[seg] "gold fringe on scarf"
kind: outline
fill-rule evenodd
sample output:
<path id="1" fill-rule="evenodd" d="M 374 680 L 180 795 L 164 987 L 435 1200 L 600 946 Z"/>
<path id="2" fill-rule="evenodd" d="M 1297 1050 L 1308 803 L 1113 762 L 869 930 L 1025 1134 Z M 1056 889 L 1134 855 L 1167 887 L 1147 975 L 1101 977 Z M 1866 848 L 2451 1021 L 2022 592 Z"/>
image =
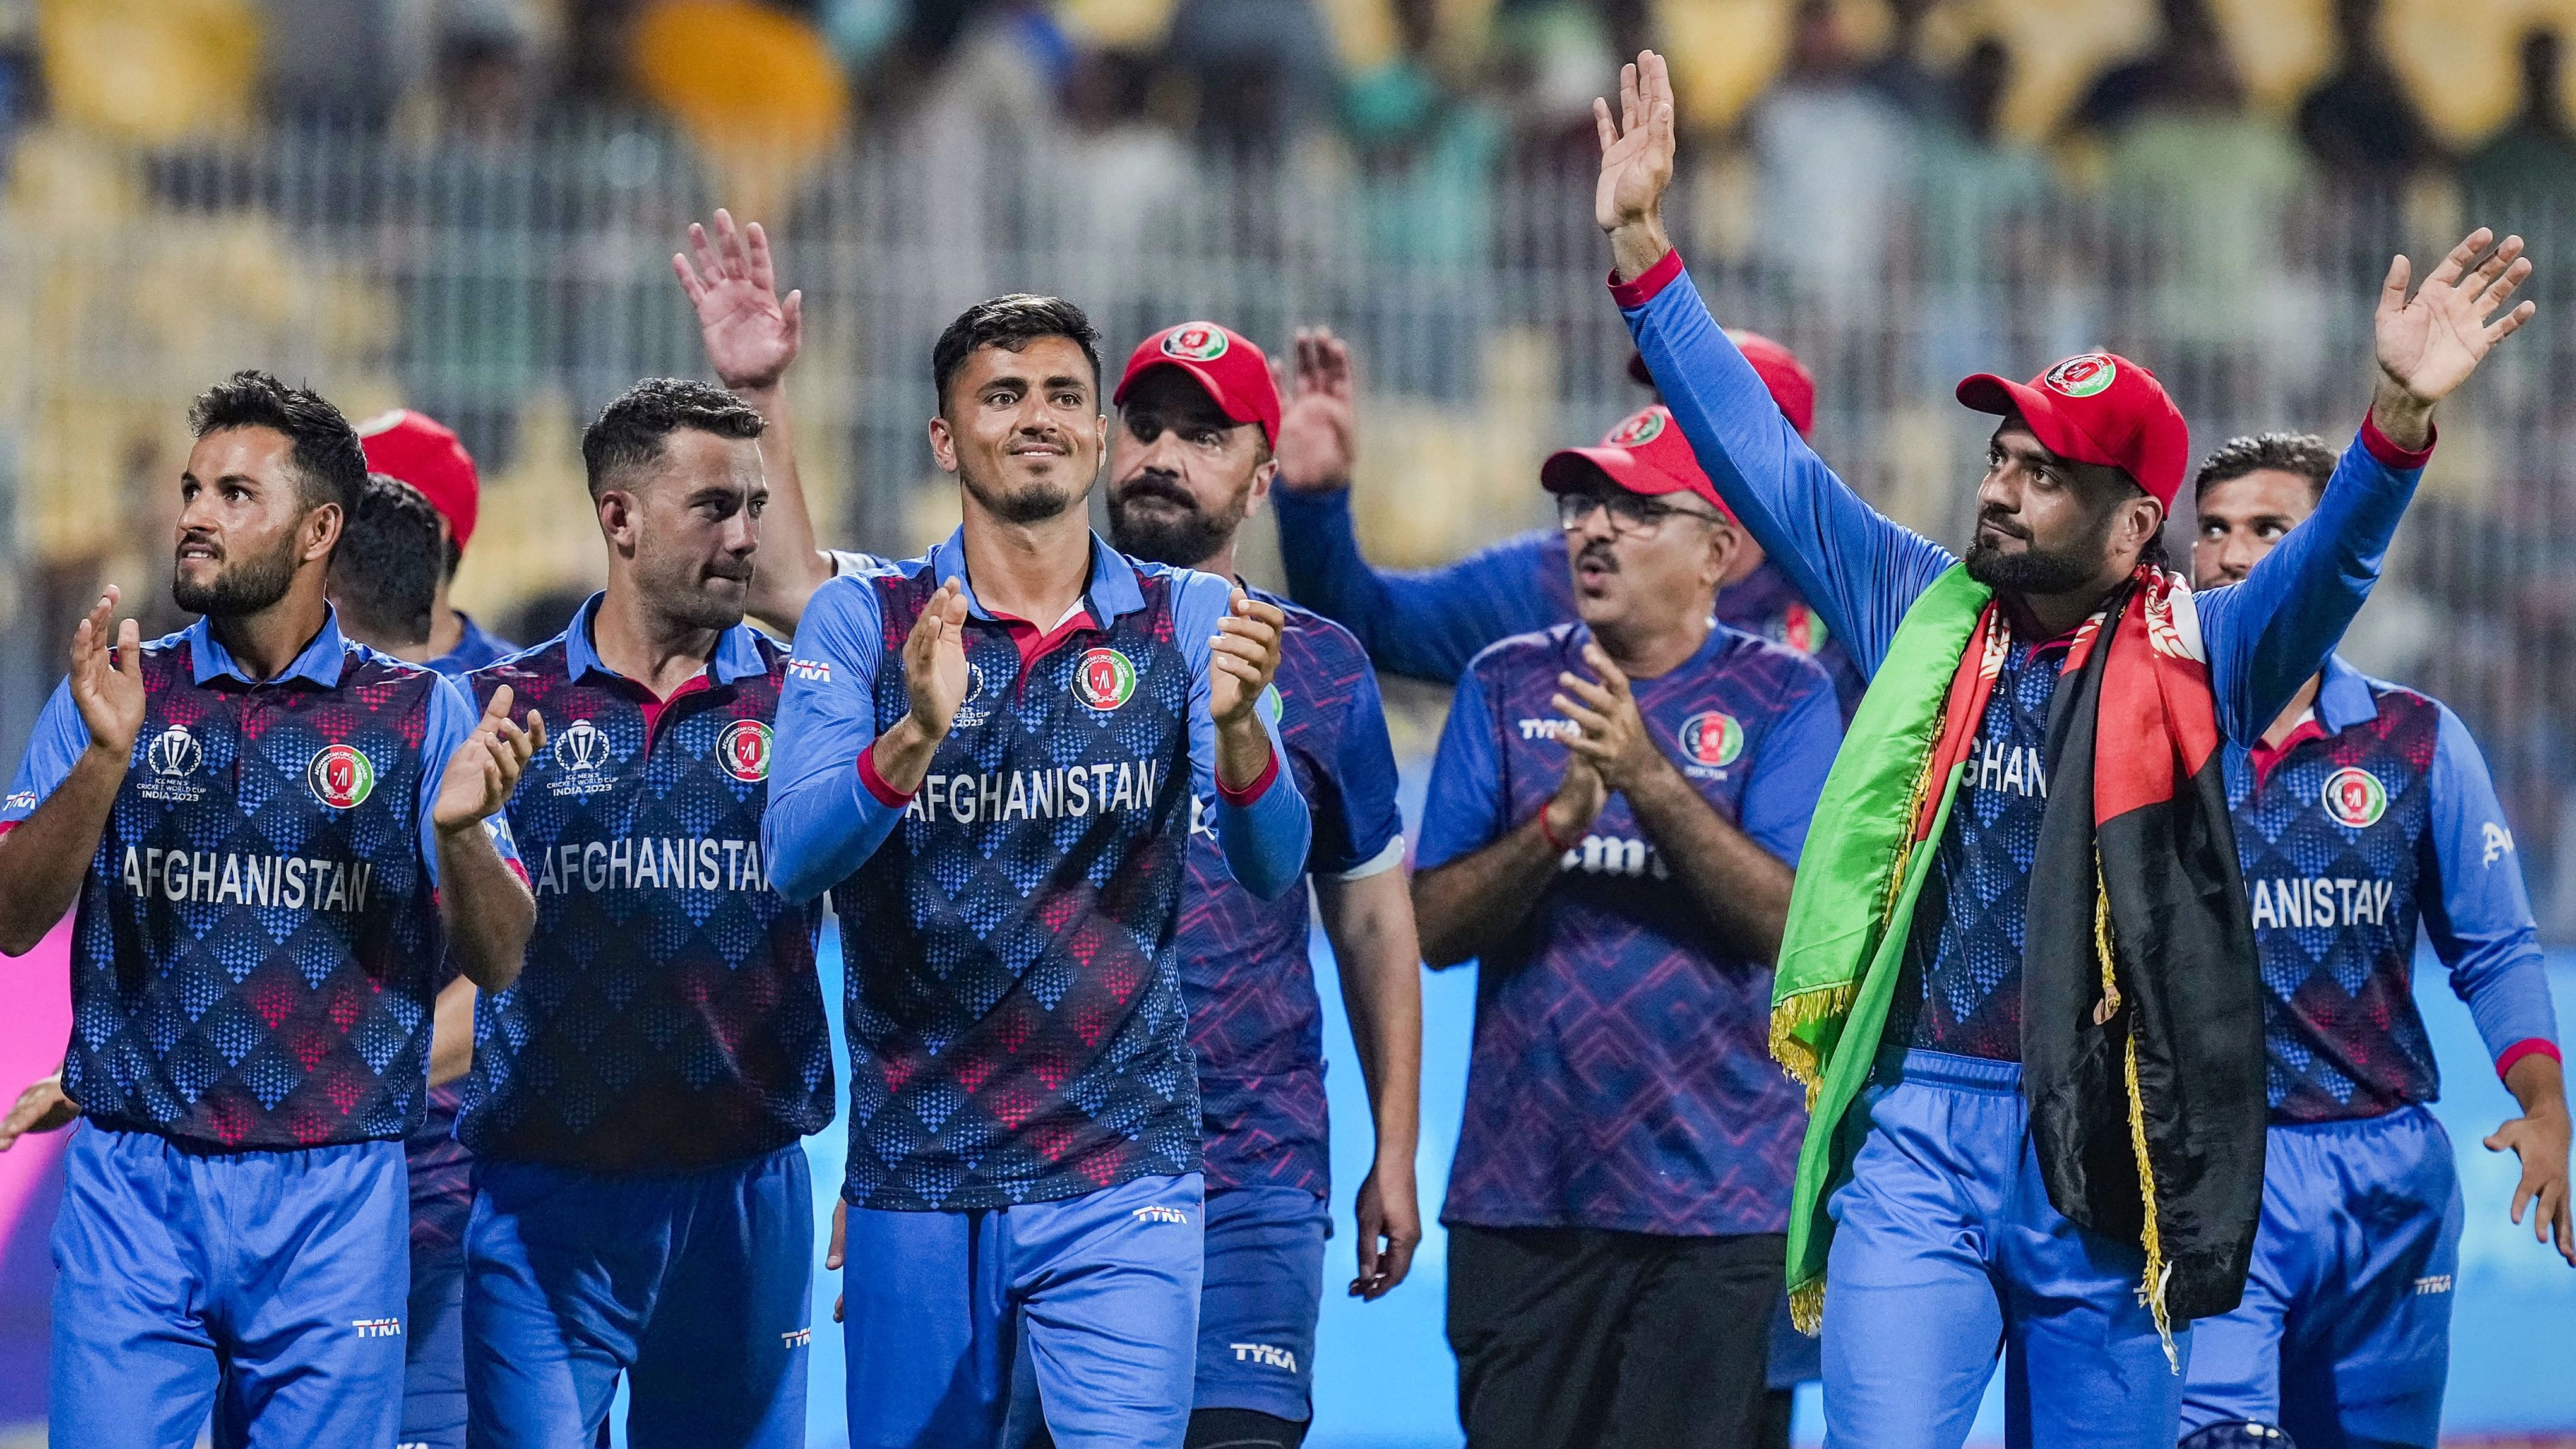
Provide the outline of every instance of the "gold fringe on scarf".
<path id="1" fill-rule="evenodd" d="M 1810 1338 L 1820 1335 L 1826 1283 L 1821 1277 L 1807 1283 L 1795 1286 L 1789 1291 L 1789 1302 L 1794 1329 Z"/>
<path id="2" fill-rule="evenodd" d="M 2145 1256 L 2145 1269 L 2138 1293 L 2141 1304 L 2150 1309 L 2168 1365 L 2177 1376 L 2181 1371 L 2165 1294 L 2170 1271 L 2161 1242 L 2157 1187 L 2146 1134 L 2145 1109 L 2139 1076 L 2137 1038 L 2133 1024 L 2126 1037 L 2125 1074 L 2132 1144 L 2139 1171 L 2143 1208 L 2142 1246 Z M 2114 948 L 2107 894 L 2097 850 L 2096 948 L 2102 972 L 2104 998 L 2097 1010 L 2097 1024 L 2107 1024 L 2123 1006 L 2116 982 Z"/>

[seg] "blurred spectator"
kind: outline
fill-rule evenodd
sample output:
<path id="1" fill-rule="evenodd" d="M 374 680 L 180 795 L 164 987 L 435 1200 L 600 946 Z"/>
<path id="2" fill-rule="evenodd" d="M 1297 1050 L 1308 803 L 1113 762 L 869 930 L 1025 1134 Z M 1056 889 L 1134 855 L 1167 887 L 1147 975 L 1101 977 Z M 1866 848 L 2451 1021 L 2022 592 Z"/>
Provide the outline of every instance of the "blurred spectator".
<path id="1" fill-rule="evenodd" d="M 1884 254 L 1915 128 L 1902 111 L 1860 82 L 1855 58 L 1831 0 L 1803 0 L 1796 13 L 1790 59 L 1780 83 L 1749 114 L 1749 130 L 1764 192 L 1756 248 L 1787 277 L 1797 292 L 1842 316 L 1874 310 L 1884 287 Z"/>
<path id="2" fill-rule="evenodd" d="M 1920 56 L 1922 23 L 1934 7 L 1935 0 L 1891 0 L 1893 30 L 1887 51 L 1859 73 L 1862 84 L 1917 121 L 1937 123 L 1948 118 L 1955 108 L 1950 81 L 1924 65 Z"/>
<path id="3" fill-rule="evenodd" d="M 1312 0 L 1185 0 L 1173 20 L 1168 43 L 1170 61 L 1195 84 L 1201 141 L 1226 150 L 1270 155 L 1329 114 L 1337 83 L 1335 56 Z"/>
<path id="4" fill-rule="evenodd" d="M 286 120 L 344 120 L 370 125 L 384 121 L 395 101 L 398 75 L 392 7 L 377 0 L 261 0 L 262 56 L 272 114 Z"/>
<path id="5" fill-rule="evenodd" d="M 2227 56 L 2225 39 L 2203 0 L 2159 0 L 2161 24 L 2157 47 L 2145 55 L 2111 67 L 2093 81 L 2070 118 L 2071 129 L 2115 135 L 2143 116 L 2155 112 L 2241 103 L 2242 96 Z"/>
<path id="6" fill-rule="evenodd" d="M 2553 30 L 2536 29 L 2525 35 L 2520 48 L 2521 104 L 2513 120 L 2467 159 L 2460 170 L 2463 185 L 2473 198 L 2492 198 L 2513 206 L 2528 202 L 2529 212 L 2496 223 L 2532 234 L 2553 217 L 2541 214 L 2546 207 L 2561 221 L 2553 230 L 2565 235 L 2564 217 L 2576 208 L 2576 137 L 2571 137 L 2561 94 L 2562 40 Z"/>
<path id="7" fill-rule="evenodd" d="M 1173 130 L 1152 113 L 1158 72 L 1151 58 L 1134 51 L 1104 50 L 1078 56 L 1063 87 L 1074 164 L 1056 172 L 1064 184 L 1063 202 L 1082 254 L 1132 256 L 1174 225 L 1178 206 L 1198 187 L 1195 159 Z"/>
<path id="8" fill-rule="evenodd" d="M 2001 38 L 1987 34 L 1972 46 L 1958 70 L 1948 111 L 1937 117 L 1916 149 L 1920 239 L 1926 291 L 1923 330 L 1927 385 L 1940 388 L 2009 354 L 2008 320 L 2017 310 L 2003 293 L 2003 278 L 2028 274 L 2049 241 L 2063 245 L 2063 233 L 2044 213 L 2057 198 L 2050 169 L 2037 150 L 2002 133 L 2000 115 L 2013 79 L 2013 56 Z"/>
<path id="9" fill-rule="evenodd" d="M 450 32 L 442 38 L 436 71 L 440 128 L 452 134 L 488 140 L 524 134 L 534 119 L 542 85 L 524 36 L 502 27 L 478 27 Z"/>
<path id="10" fill-rule="evenodd" d="M 2335 0 L 2341 52 L 2340 68 L 2306 95 L 2297 113 L 2298 130 L 2311 155 L 2333 178 L 2349 186 L 2392 188 L 2416 172 L 2442 163 L 2442 149 L 2386 58 L 2379 39 L 2380 0 Z"/>

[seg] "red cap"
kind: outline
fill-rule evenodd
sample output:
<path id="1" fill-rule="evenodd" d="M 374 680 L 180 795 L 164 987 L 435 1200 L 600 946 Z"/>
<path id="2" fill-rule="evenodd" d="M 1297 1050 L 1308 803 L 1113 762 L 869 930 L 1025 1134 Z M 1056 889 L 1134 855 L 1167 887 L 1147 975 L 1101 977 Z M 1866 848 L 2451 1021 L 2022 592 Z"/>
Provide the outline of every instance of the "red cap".
<path id="1" fill-rule="evenodd" d="M 1608 433 L 1598 447 L 1561 449 L 1542 464 L 1541 482 L 1548 491 L 1560 493 L 1583 489 L 1597 471 L 1628 492 L 1646 496 L 1686 492 L 1712 503 L 1731 522 L 1735 516 L 1718 495 L 1666 406 L 1657 403 L 1631 415 Z"/>
<path id="2" fill-rule="evenodd" d="M 451 537 L 460 551 L 466 546 L 475 527 L 480 493 L 476 466 L 452 430 L 419 412 L 399 409 L 370 419 L 357 426 L 369 471 L 385 473 L 419 490 L 448 524 Z"/>
<path id="3" fill-rule="evenodd" d="M 1757 372 L 1780 410 L 1803 439 L 1812 435 L 1816 390 L 1812 374 L 1788 347 L 1759 333 L 1729 328 L 1726 333 Z M 1631 379 L 1650 388 L 1656 385 L 1641 353 L 1632 351 L 1627 369 Z"/>
<path id="4" fill-rule="evenodd" d="M 2063 458 L 2119 468 L 2169 511 L 2181 484 L 2189 455 L 2188 424 L 2150 370 L 2114 353 L 2077 354 L 2056 363 L 2026 385 L 1988 374 L 1966 377 L 1955 390 L 1959 402 L 1977 411 L 1999 415 L 2019 414 L 2043 446 Z"/>
<path id="5" fill-rule="evenodd" d="M 1268 443 L 1275 447 L 1283 411 L 1276 384 L 1264 351 L 1240 334 L 1213 322 L 1193 321 L 1171 327 L 1146 338 L 1132 353 L 1112 401 L 1121 405 L 1139 377 L 1159 366 L 1179 367 L 1198 381 L 1225 416 L 1235 423 L 1259 422 Z"/>

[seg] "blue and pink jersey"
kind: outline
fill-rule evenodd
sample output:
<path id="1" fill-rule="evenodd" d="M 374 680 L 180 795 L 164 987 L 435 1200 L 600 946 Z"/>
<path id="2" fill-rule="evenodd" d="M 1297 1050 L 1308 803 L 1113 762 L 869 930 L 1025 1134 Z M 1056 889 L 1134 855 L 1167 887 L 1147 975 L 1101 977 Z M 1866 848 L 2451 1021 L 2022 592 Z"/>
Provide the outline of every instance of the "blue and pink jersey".
<path id="1" fill-rule="evenodd" d="M 1561 530 L 1538 530 L 1514 536 L 1442 568 L 1409 572 L 1375 568 L 1360 551 L 1347 489 L 1308 494 L 1280 488 L 1273 493 L 1283 562 L 1293 597 L 1351 630 L 1378 666 L 1398 675 L 1454 684 L 1477 652 L 1506 637 L 1545 629 L 1576 617 L 1566 542 Z M 1814 657 L 1833 680 L 1846 718 L 1866 684 L 1849 655 L 1777 565 L 1767 562 L 1720 593 L 1714 613 L 1719 622 Z"/>
<path id="2" fill-rule="evenodd" d="M 973 594 L 961 532 L 923 558 L 826 583 L 806 606 L 778 711 L 778 788 L 763 828 L 771 879 L 793 901 L 832 891 L 848 964 L 845 1012 L 852 1064 L 848 1202 L 866 1209 L 978 1209 L 1077 1196 L 1140 1177 L 1195 1172 L 1202 1163 L 1200 1103 L 1176 951 L 1194 796 L 1214 796 L 1212 828 L 1232 874 L 1251 895 L 1269 900 L 1299 885 L 1309 854 L 1309 811 L 1273 726 L 1272 768 L 1240 793 L 1216 787 L 1209 645 L 1229 604 L 1225 580 L 1128 559 L 1094 538 L 1087 587 L 1068 616 L 1047 626 L 990 614 Z M 917 791 L 905 795 L 877 774 L 870 745 L 909 712 L 901 650 L 926 602 L 947 578 L 966 579 L 968 695 Z"/>
<path id="3" fill-rule="evenodd" d="M 2335 657 L 2327 662 L 2314 709 L 2278 747 L 2227 751 L 2226 776 L 2265 983 L 2269 1102 L 2275 1122 L 2311 1122 L 2373 1117 L 2438 1096 L 2436 1064 L 2413 995 L 2412 967 L 2419 922 L 2469 1008 L 2500 1073 L 2531 1052 L 2557 1057 L 2555 1012 L 2515 847 L 2480 751 L 2456 715 L 2429 696 L 2365 677 Z"/>
<path id="4" fill-rule="evenodd" d="M 251 681 L 203 621 L 142 647 L 146 711 L 128 771 L 78 900 L 72 958 L 73 1029 L 65 1061 L 65 1090 L 93 1120 L 214 1150 L 291 1150 L 404 1137 L 422 1124 L 432 1003 L 444 942 L 436 903 L 437 845 L 431 810 L 446 759 L 472 734 L 477 713 L 451 681 L 344 640 L 333 616 L 280 677 Z M 26 819 L 68 775 L 90 738 L 66 683 L 49 699 L 0 815 L 0 831 Z M 487 826 L 506 860 L 517 861 L 505 823 Z"/>
<path id="5" fill-rule="evenodd" d="M 1768 1055 L 1771 967 L 1714 950 L 1708 926 L 1621 796 L 1615 794 L 1562 864 L 1511 948 L 1482 959 L 1465 1116 L 1443 1221 L 1489 1227 L 1576 1227 L 1686 1236 L 1783 1232 L 1804 1121 L 1802 1093 Z M 1638 707 L 1656 743 L 1716 812 L 1794 866 L 1842 730 L 1831 682 L 1808 658 L 1719 625 L 1692 659 L 1660 677 L 1633 681 Z M 1478 655 L 1461 682 L 1435 759 L 1419 846 L 1419 868 L 1430 870 L 1492 845 L 1540 810 L 1564 778 L 1566 722 L 1550 703 L 1560 672 L 1591 676 L 1579 652 L 1589 633 L 1575 623 L 1504 641 Z"/>
<path id="6" fill-rule="evenodd" d="M 1310 963 L 1308 892 L 1294 889 L 1267 900 L 1237 885 L 1212 828 L 1215 801 L 1211 793 L 1196 802 L 1179 931 L 1175 942 L 1199 1076 L 1207 1191 L 1265 1185 L 1328 1192 L 1329 1166 L 1321 1009 Z M 1395 767 L 1374 671 L 1349 632 L 1311 612 L 1255 591 L 1284 610 L 1288 623 L 1275 682 L 1278 733 L 1313 822 L 1307 868 L 1315 876 L 1356 879 L 1401 866 L 1403 846 Z"/>
<path id="7" fill-rule="evenodd" d="M 1693 451 L 1726 502 L 1868 677 L 1874 676 L 1908 608 L 1957 559 L 1945 548 L 1880 515 L 1833 473 L 1784 420 L 1758 375 L 1716 324 L 1675 255 L 1612 292 Z M 2019 843 L 2035 814 L 2028 752 L 2053 700 L 2061 650 L 2016 648 L 2014 681 L 1999 684 L 1975 740 L 1975 778 L 1964 781 L 1914 920 L 1908 958 L 1921 982 L 1916 1030 L 1943 1052 L 2019 1060 L 2018 944 L 2023 936 L 2034 835 Z M 2261 561 L 2244 582 L 2190 594 L 2222 732 L 2237 742 L 2255 741 L 2329 654 L 2369 592 L 2430 451 L 2400 450 L 2367 419 L 2340 461 L 2315 513 Z"/>
<path id="8" fill-rule="evenodd" d="M 743 624 L 724 631 L 704 672 L 663 700 L 603 665 L 592 642 L 596 596 L 562 636 L 467 677 L 479 702 L 510 686 L 519 710 L 542 710 L 551 738 L 527 768 L 508 810 L 537 895 L 538 919 L 518 981 L 477 1001 L 476 1049 L 457 1136 L 476 1153 L 595 1172 L 690 1171 L 769 1154 L 830 1122 L 834 1091 L 828 1024 L 814 961 L 819 902 L 792 903 L 769 883 L 760 841 L 786 650 Z"/>

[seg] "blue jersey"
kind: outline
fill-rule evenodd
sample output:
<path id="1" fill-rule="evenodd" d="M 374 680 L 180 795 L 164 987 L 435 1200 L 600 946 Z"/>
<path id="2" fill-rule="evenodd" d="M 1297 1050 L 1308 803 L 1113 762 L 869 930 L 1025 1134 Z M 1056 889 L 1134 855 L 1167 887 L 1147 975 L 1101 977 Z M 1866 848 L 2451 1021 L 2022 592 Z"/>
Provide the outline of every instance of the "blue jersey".
<path id="1" fill-rule="evenodd" d="M 743 624 L 723 632 L 705 673 L 663 701 L 605 667 L 591 642 L 597 595 L 562 636 L 468 676 L 478 700 L 510 686 L 519 707 L 543 710 L 552 738 L 530 763 L 508 810 L 530 872 L 539 915 L 518 980 L 477 1000 L 476 1049 L 457 1136 L 474 1152 L 594 1172 L 684 1172 L 768 1154 L 828 1124 L 834 1093 L 829 1031 L 814 960 L 820 902 L 791 903 L 768 882 L 760 844 L 785 650 Z"/>
<path id="2" fill-rule="evenodd" d="M 2478 747 L 2454 714 L 2423 694 L 2365 678 L 2338 658 L 2328 660 L 2315 708 L 2278 750 L 2229 748 L 2224 766 L 2265 981 L 2269 1102 L 2275 1121 L 2306 1122 L 2372 1117 L 2438 1097 L 2437 1067 L 2414 1001 L 2411 967 L 2420 920 L 2500 1067 L 2535 1048 L 2555 1055 L 2555 1015 L 2513 841 Z"/>
<path id="3" fill-rule="evenodd" d="M 1228 605 L 1224 580 L 1125 558 L 1094 539 L 1088 585 L 1073 613 L 1049 629 L 992 615 L 967 590 L 969 694 L 917 792 L 906 797 L 876 774 L 869 745 L 909 712 L 901 649 L 940 581 L 966 576 L 962 531 L 926 557 L 818 589 L 800 627 L 778 713 L 779 788 L 763 828 L 772 879 L 793 900 L 832 891 L 848 959 L 846 1016 L 852 1065 L 848 1202 L 863 1208 L 974 1209 L 1075 1196 L 1143 1176 L 1193 1173 L 1201 1163 L 1199 1106 L 1175 951 L 1193 788 L 1214 789 L 1209 644 Z M 1265 899 L 1296 886 L 1308 855 L 1309 815 L 1274 733 L 1273 769 L 1243 793 L 1218 792 L 1214 827 L 1236 879 Z"/>
<path id="4" fill-rule="evenodd" d="M 499 638 L 483 628 L 461 610 L 456 612 L 462 631 L 458 645 L 449 653 L 429 661 L 426 667 L 451 677 L 458 677 L 518 652 L 518 647 Z"/>
<path id="5" fill-rule="evenodd" d="M 1294 889 L 1267 900 L 1237 885 L 1213 832 L 1213 792 L 1196 800 L 1181 920 L 1176 945 L 1200 1086 L 1208 1191 L 1268 1184 L 1327 1193 L 1329 1166 L 1321 1009 L 1310 963 L 1308 892 Z M 1255 590 L 1284 609 L 1288 623 L 1276 678 L 1277 726 L 1291 770 L 1313 816 L 1308 866 L 1315 875 L 1354 879 L 1398 867 L 1404 855 L 1395 766 L 1374 673 L 1356 640 L 1344 628 Z"/>
<path id="6" fill-rule="evenodd" d="M 1800 440 L 1679 267 L 1661 267 L 1613 291 L 1676 420 L 1721 496 L 1849 651 L 1863 674 L 1874 676 L 1905 614 L 1924 590 L 1957 561 L 1949 551 L 1875 512 Z M 2377 579 L 2386 548 L 2430 453 L 2401 451 L 2368 421 L 2342 456 L 2313 516 L 2262 559 L 2244 582 L 2186 595 L 2206 654 L 2218 726 L 2231 741 L 2254 742 L 2331 651 Z M 1940 854 L 1945 868 L 1974 861 L 2009 878 L 1981 882 L 1975 913 L 2018 923 L 2026 904 L 2029 856 L 2010 842 L 1982 838 L 1998 823 L 2009 833 L 2018 813 L 1987 814 L 1974 801 L 1951 812 Z M 1973 1000 L 1941 1004 L 1989 1054 L 2019 1059 L 2017 1000 L 2009 1034 Z M 1917 961 L 1924 989 L 1994 977 L 1994 963 L 1940 959 L 1970 932 L 1942 930 L 1930 962 Z M 2059 672 L 2050 667 L 2011 691 L 2012 709 L 2044 718 Z M 1964 903 L 1934 901 L 1928 888 L 1915 920 L 1927 932 Z M 2029 743 L 1984 735 L 1979 750 Z"/>
<path id="7" fill-rule="evenodd" d="M 413 1176 L 415 1243 L 423 1247 L 444 1247 L 461 1242 L 465 1213 L 471 1201 L 471 1180 L 460 1169 L 434 1178 L 436 1168 L 463 1168 L 472 1157 L 453 1137 L 456 1117 L 461 1106 L 464 1083 L 460 1080 L 431 1087 L 422 1127 L 411 1136 L 406 1149 Z M 427 668 L 454 679 L 518 651 L 517 646 L 497 638 L 461 610 L 455 612 L 463 631 L 456 649 L 426 663 Z M 435 980 L 442 993 L 458 976 L 452 960 L 442 960 Z M 423 1193 L 424 1183 L 443 1183 L 436 1192 Z"/>
<path id="8" fill-rule="evenodd" d="M 1770 965 L 1713 950 L 1708 926 L 1620 795 L 1614 795 L 1560 868 L 1513 945 L 1481 960 L 1466 1110 L 1443 1221 L 1490 1227 L 1573 1227 L 1683 1235 L 1782 1233 L 1804 1124 L 1802 1092 L 1769 1058 Z M 1831 683 L 1811 660 L 1720 625 L 1691 659 L 1662 676 L 1632 682 L 1649 734 L 1711 807 L 1776 856 L 1794 866 L 1841 732 Z M 1479 655 L 1460 684 L 1435 760 L 1419 847 L 1421 869 L 1432 869 L 1486 848 L 1528 820 L 1556 792 L 1567 764 L 1563 719 L 1549 703 L 1563 671 L 1588 676 L 1580 624 L 1506 640 Z"/>
<path id="9" fill-rule="evenodd" d="M 434 976 L 445 945 L 435 901 L 437 845 L 431 810 L 446 759 L 472 734 L 477 714 L 452 682 L 344 640 L 333 616 L 278 679 L 250 681 L 203 621 L 142 647 L 146 711 L 124 782 L 79 896 L 72 953 L 73 1029 L 65 1061 L 65 1092 L 98 1122 L 219 1150 L 289 1150 L 403 1137 L 422 1122 Z M 0 817 L 0 830 L 28 817 L 68 775 L 90 738 L 65 682 L 47 703 Z M 505 825 L 488 826 L 506 859 L 516 860 Z"/>
<path id="10" fill-rule="evenodd" d="M 1577 617 L 1563 531 L 1538 530 L 1511 537 L 1443 568 L 1413 572 L 1376 569 L 1360 552 L 1346 489 L 1310 494 L 1281 489 L 1272 496 L 1291 595 L 1353 631 L 1378 666 L 1392 673 L 1453 684 L 1476 652 L 1508 636 L 1541 630 Z M 1722 623 L 1813 656 L 1833 680 L 1846 719 L 1866 684 L 1851 658 L 1778 567 L 1768 561 L 1719 593 L 1714 615 Z"/>

